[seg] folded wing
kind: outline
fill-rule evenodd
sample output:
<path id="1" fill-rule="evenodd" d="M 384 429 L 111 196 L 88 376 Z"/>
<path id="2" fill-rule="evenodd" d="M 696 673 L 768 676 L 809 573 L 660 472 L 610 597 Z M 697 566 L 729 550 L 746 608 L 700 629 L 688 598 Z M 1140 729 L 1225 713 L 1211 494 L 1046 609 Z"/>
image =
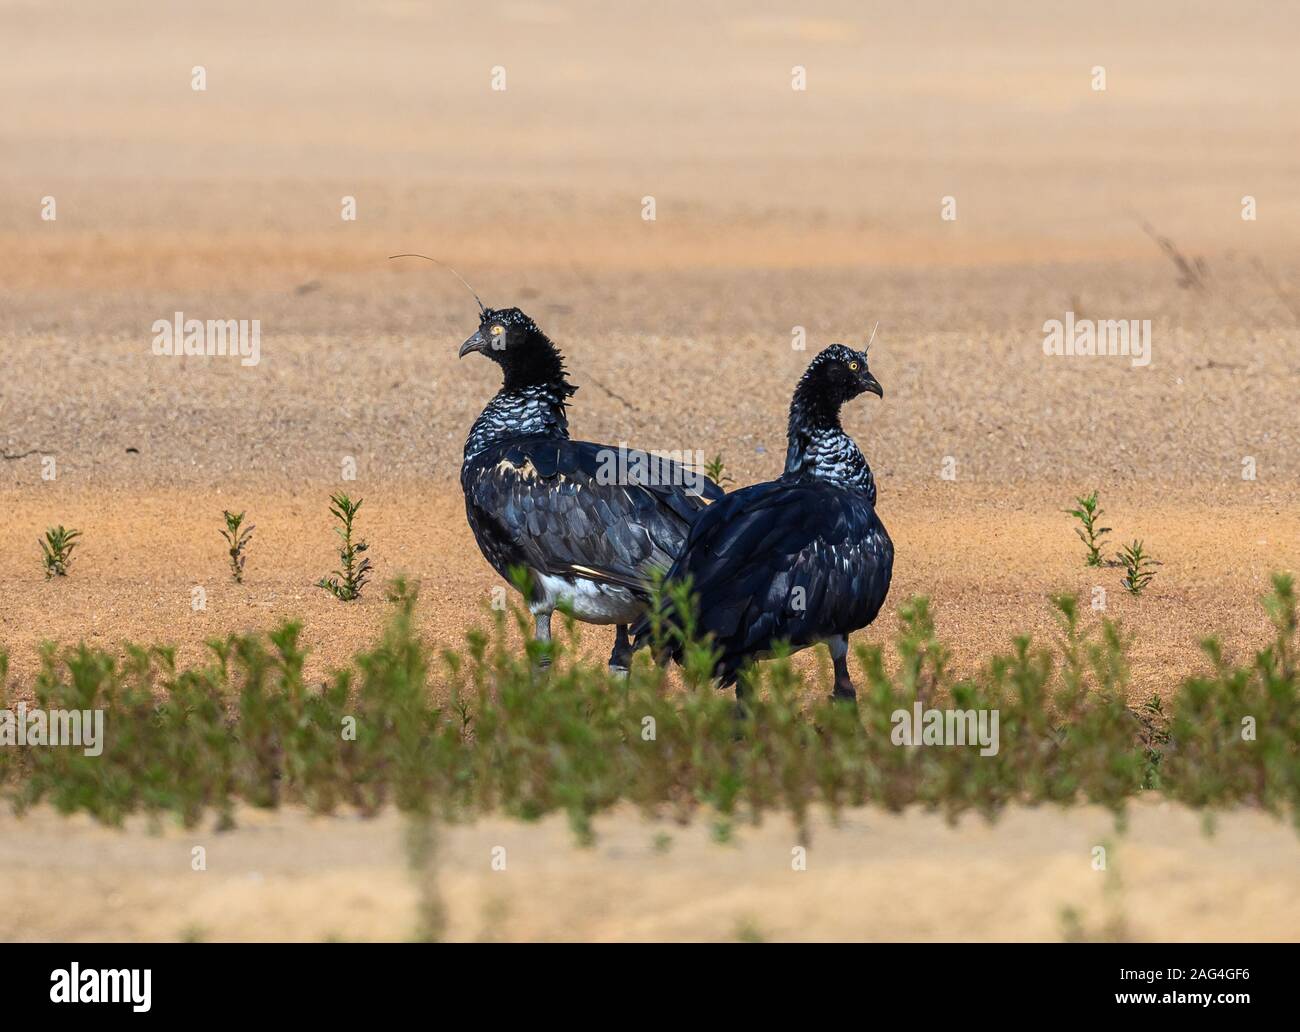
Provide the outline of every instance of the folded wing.
<path id="1" fill-rule="evenodd" d="M 578 577 L 620 585 L 644 595 L 646 582 L 654 568 L 667 570 L 682 547 L 692 522 L 711 500 L 722 497 L 722 491 L 706 477 L 667 460 L 651 460 L 644 453 L 576 441 L 540 437 L 517 439 L 487 450 L 461 469 L 469 521 L 488 560 L 505 576 L 515 564 L 555 576 Z"/>
<path id="2" fill-rule="evenodd" d="M 875 618 L 887 595 L 892 570 L 893 546 L 875 511 L 862 495 L 821 483 L 777 481 L 739 490 L 710 507 L 697 519 L 683 551 L 669 574 L 671 580 L 689 579 L 699 602 L 700 635 L 712 634 L 722 652 L 718 674 L 727 679 L 749 658 L 768 652 L 775 641 L 783 640 L 800 647 L 862 628 Z M 649 625 L 643 620 L 634 631 L 644 634 Z"/>

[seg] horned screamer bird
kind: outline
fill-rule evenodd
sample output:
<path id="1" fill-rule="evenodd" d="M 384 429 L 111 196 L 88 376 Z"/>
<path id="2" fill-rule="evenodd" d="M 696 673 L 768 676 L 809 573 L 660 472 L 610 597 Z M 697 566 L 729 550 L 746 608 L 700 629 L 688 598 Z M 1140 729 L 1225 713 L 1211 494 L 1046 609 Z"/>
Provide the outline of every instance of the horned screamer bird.
<path id="1" fill-rule="evenodd" d="M 697 634 L 711 637 L 720 654 L 714 673 L 722 687 L 737 685 L 737 698 L 743 698 L 738 679 L 745 664 L 769 653 L 776 641 L 787 641 L 794 652 L 822 641 L 828 644 L 835 670 L 834 698 L 857 698 L 847 667 L 848 635 L 872 622 L 884 603 L 891 580 L 894 547 L 875 510 L 876 487 L 865 457 L 840 424 L 841 405 L 865 392 L 884 398 L 882 387 L 868 369 L 867 354 L 833 343 L 814 358 L 796 387 L 790 410 L 785 471 L 778 480 L 738 489 L 700 514 L 666 582 L 689 580 L 692 594 L 698 597 Z M 681 662 L 682 642 L 670 632 L 660 645 L 667 654 Z M 651 622 L 643 617 L 633 628 L 638 648 L 647 643 Z M 663 609 L 665 627 L 681 629 L 670 602 Z"/>
<path id="2" fill-rule="evenodd" d="M 552 611 L 564 601 L 578 620 L 617 626 L 609 666 L 616 674 L 627 671 L 632 653 L 627 626 L 645 612 L 652 570 L 666 571 L 681 548 L 693 519 L 724 492 L 702 473 L 641 451 L 570 440 L 565 402 L 573 393 L 559 350 L 526 314 L 515 308 L 482 310 L 479 329 L 460 346 L 459 357 L 477 352 L 496 362 L 505 381 L 474 423 L 466 441 L 461 476 L 469 523 L 484 557 L 507 580 L 513 568 L 526 568 L 531 582 L 530 606 L 537 640 L 549 641 Z"/>

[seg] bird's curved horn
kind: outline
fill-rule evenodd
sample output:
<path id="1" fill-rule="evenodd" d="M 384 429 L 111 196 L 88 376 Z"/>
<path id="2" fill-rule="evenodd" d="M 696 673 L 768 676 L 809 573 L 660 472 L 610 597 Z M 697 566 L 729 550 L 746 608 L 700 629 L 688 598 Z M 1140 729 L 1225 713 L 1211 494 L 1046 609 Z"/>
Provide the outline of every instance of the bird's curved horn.
<path id="1" fill-rule="evenodd" d="M 415 253 L 406 253 L 390 256 L 388 260 L 407 257 L 417 257 L 440 265 L 453 273 L 471 293 L 479 307 L 481 314 L 486 313 L 486 308 L 474 290 L 462 276 L 452 267 L 446 263 L 431 257 Z"/>

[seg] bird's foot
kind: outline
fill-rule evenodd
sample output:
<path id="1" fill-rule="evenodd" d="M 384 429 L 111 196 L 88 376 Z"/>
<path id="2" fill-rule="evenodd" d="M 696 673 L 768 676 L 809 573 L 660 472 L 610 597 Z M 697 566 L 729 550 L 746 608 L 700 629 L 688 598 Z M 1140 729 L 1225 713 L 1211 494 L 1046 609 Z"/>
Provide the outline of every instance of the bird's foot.
<path id="1" fill-rule="evenodd" d="M 610 676 L 617 680 L 627 680 L 629 673 L 629 668 L 626 666 L 622 666 L 611 663 L 609 666 Z"/>
<path id="2" fill-rule="evenodd" d="M 630 642 L 627 638 L 626 633 L 620 633 L 619 638 L 616 642 L 611 652 L 608 663 L 612 674 L 625 676 L 630 668 L 633 657 L 633 652 Z"/>

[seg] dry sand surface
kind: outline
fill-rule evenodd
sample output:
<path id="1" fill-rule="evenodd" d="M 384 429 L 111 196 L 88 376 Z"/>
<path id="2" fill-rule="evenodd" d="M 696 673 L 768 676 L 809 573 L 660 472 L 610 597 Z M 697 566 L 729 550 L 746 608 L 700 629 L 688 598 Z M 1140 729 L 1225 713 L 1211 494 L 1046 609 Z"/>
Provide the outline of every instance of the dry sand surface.
<path id="1" fill-rule="evenodd" d="M 661 4 L 634 10 L 593 3 L 504 2 L 460 10 L 421 3 L 41 3 L 0 1 L 0 394 L 0 640 L 11 653 L 11 690 L 29 693 L 40 641 L 169 641 L 196 660 L 207 637 L 302 617 L 315 678 L 371 640 L 384 615 L 379 590 L 346 607 L 310 585 L 333 566 L 327 495 L 341 488 L 366 499 L 360 519 L 381 579 L 403 570 L 423 583 L 421 623 L 433 645 L 456 645 L 483 614 L 495 581 L 466 528 L 456 476 L 466 428 L 497 384 L 487 362 L 453 356 L 476 322 L 472 300 L 448 272 L 389 254 L 418 250 L 453 262 L 490 304 L 523 306 L 564 348 L 576 383 L 571 426 L 582 438 L 723 456 L 737 485 L 779 473 L 788 392 L 811 354 L 834 339 L 862 343 L 879 320 L 872 362 L 886 395 L 853 403 L 844 419 L 871 461 L 898 556 L 888 614 L 861 639 L 887 641 L 898 601 L 927 594 L 959 671 L 972 671 L 1020 630 L 1051 636 L 1050 593 L 1106 588 L 1108 609 L 1133 635 L 1133 697 L 1167 693 L 1202 664 L 1197 640 L 1218 632 L 1234 655 L 1247 655 L 1268 631 L 1257 602 L 1272 572 L 1300 559 L 1300 230 L 1297 11 L 1275 4 L 812 4 Z M 1087 571 L 1063 507 L 1098 487 L 1115 544 L 1140 537 L 1163 564 L 1147 596 L 1128 599 L 1114 569 Z M 198 319 L 260 319 L 261 363 L 151 355 L 152 324 L 179 311 Z M 1087 319 L 1151 319 L 1152 362 L 1044 356 L 1043 323 L 1070 312 Z M 256 527 L 244 587 L 228 583 L 218 529 L 222 508 L 246 510 Z M 70 579 L 43 581 L 35 537 L 58 522 L 84 532 Z M 1054 934 L 1050 905 L 1003 927 L 977 915 L 950 934 Z M 678 931 L 723 936 L 745 908 L 737 903 Z M 786 936 L 803 927 L 771 906 L 755 916 Z M 173 935 L 195 915 L 150 917 L 152 934 Z M 1045 816 L 1027 812 L 987 833 L 989 843 Z M 940 877 L 939 838 L 911 844 Z M 588 629 L 583 647 L 603 658 L 608 632 Z M 1246 935 L 1250 924 L 1210 923 L 1200 927 Z M 790 89 L 794 65 L 807 69 L 807 91 Z M 356 931 L 400 935 L 398 919 Z M 956 198 L 957 221 L 939 218 L 943 197 Z M 343 197 L 356 198 L 357 221 L 340 219 Z M 507 90 L 490 89 L 494 65 L 506 69 Z M 675 934 L 667 924 L 628 924 L 648 934 Z M 823 935 L 855 934 L 828 915 Z M 1241 219 L 1244 196 L 1255 197 L 1258 219 Z M 207 610 L 191 609 L 193 587 L 207 591 Z M 57 220 L 41 220 L 44 197 L 56 199 Z M 569 934 L 537 918 L 536 934 Z"/>
<path id="2" fill-rule="evenodd" d="M 154 828 L 136 820 L 122 833 L 41 810 L 20 819 L 0 814 L 0 870 L 8 903 L 0 912 L 0 940 L 394 940 L 417 935 L 420 904 L 438 898 L 446 909 L 445 937 L 454 940 L 696 940 L 1057 941 L 1070 936 L 1148 941 L 1268 941 L 1293 939 L 1300 924 L 1300 895 L 1295 882 L 1300 842 L 1293 828 L 1258 813 L 1225 814 L 1207 836 L 1199 816 L 1179 806 L 1147 799 L 1132 807 L 1129 830 L 1119 835 L 1111 815 L 1094 807 L 1013 809 L 993 825 L 972 816 L 952 827 L 936 814 L 849 810 L 837 826 L 815 817 L 799 870 L 795 831 L 781 819 L 739 829 L 730 844 L 717 844 L 704 823 L 684 827 L 623 811 L 596 821 L 596 844 L 580 848 L 562 817 L 531 824 L 496 819 L 445 830 L 435 858 L 414 860 L 403 819 L 391 813 L 372 820 L 244 811 L 234 832 Z M 75 906 L 51 906 L 51 886 Z M 1093 867 L 1098 845 L 1105 850 L 1105 872 Z"/>
<path id="3" fill-rule="evenodd" d="M 914 482 L 879 503 L 900 555 L 892 591 L 897 601 L 918 593 L 932 596 L 939 636 L 952 650 L 955 673 L 974 674 L 995 650 L 1008 650 L 1015 633 L 1032 633 L 1045 644 L 1059 637 L 1050 595 L 1069 590 L 1090 601 L 1095 585 L 1106 589 L 1106 615 L 1118 619 L 1131 637 L 1132 697 L 1167 696 L 1184 676 L 1209 669 L 1196 643 L 1217 632 L 1239 656 L 1267 640 L 1271 628 L 1258 599 L 1267 591 L 1267 569 L 1300 566 L 1299 504 L 1286 492 L 1260 485 L 1209 485 L 1205 493 L 1171 490 L 1157 500 L 1132 485 L 1118 486 L 1106 500 L 1111 523 L 1138 525 L 1149 547 L 1166 562 L 1147 594 L 1135 600 L 1120 589 L 1120 570 L 1083 568 L 1079 543 L 1058 511 L 1071 486 L 1035 483 L 1009 491 L 980 485 Z M 15 536 L 0 547 L 0 611 L 17 694 L 26 694 L 39 663 L 40 641 L 78 641 L 115 649 L 123 640 L 175 642 L 181 662 L 202 662 L 207 639 L 299 618 L 310 654 L 307 675 L 318 679 L 376 641 L 389 608 L 378 589 L 345 606 L 310 583 L 333 568 L 326 485 L 243 489 L 159 487 L 146 491 L 84 490 L 61 484 L 36 494 L 37 505 L 24 507 L 14 491 L 0 494 L 22 513 Z M 360 518 L 381 579 L 401 571 L 422 584 L 419 624 L 434 647 L 463 647 L 467 628 L 490 626 L 491 591 L 501 582 L 477 553 L 455 485 L 383 481 L 359 488 L 367 499 Z M 43 581 L 25 543 L 56 520 L 81 528 L 88 539 L 69 578 Z M 257 527 L 244 585 L 230 583 L 213 514 L 247 506 Z M 578 626 L 585 655 L 603 663 L 612 642 L 612 630 Z M 890 657 L 897 613 L 892 609 L 859 640 L 884 644 Z M 797 657 L 805 668 L 829 667 L 819 650 Z M 191 606 L 196 585 L 206 590 L 206 609 Z M 1095 626 L 1103 614 L 1087 609 L 1084 624 Z M 809 678 L 808 694 L 822 690 Z"/>

